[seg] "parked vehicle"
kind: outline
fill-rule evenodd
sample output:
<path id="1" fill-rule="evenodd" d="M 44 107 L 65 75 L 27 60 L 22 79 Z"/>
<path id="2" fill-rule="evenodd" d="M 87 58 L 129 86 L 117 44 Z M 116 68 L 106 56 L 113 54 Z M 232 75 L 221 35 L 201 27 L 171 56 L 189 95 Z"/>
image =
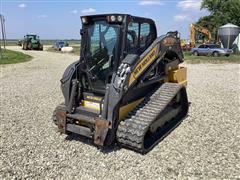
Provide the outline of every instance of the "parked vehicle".
<path id="1" fill-rule="evenodd" d="M 192 48 L 191 52 L 192 54 L 197 56 L 199 55 L 212 56 L 216 57 L 221 56 L 231 56 L 229 55 L 233 53 L 233 50 L 230 49 L 222 48 L 218 45 L 214 44 L 203 44 L 201 45 L 196 48 Z"/>
<path id="2" fill-rule="evenodd" d="M 56 50 L 62 51 L 61 50 L 62 47 L 67 47 L 69 44 L 65 41 L 59 40 L 61 41 L 55 41 L 55 42 L 52 47 L 53 48 Z"/>
<path id="3" fill-rule="evenodd" d="M 23 40 L 18 40 L 17 44 L 18 46 L 22 46 Z"/>
<path id="4" fill-rule="evenodd" d="M 41 50 L 42 52 L 43 48 L 43 44 L 40 41 L 39 36 L 35 34 L 28 34 L 26 35 L 25 35 L 23 40 L 22 43 L 22 49 L 25 50 Z"/>

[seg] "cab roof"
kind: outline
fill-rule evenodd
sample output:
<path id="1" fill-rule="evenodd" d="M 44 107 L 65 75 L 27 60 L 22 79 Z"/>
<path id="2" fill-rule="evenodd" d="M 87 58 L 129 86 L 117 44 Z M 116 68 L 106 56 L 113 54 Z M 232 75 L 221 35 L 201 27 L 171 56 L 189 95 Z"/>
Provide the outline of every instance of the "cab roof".
<path id="1" fill-rule="evenodd" d="M 139 20 L 152 21 L 150 22 L 155 23 L 154 20 L 153 20 L 149 18 L 137 16 L 135 16 L 128 14 L 113 13 L 109 13 L 107 14 L 100 14 L 90 15 L 80 16 L 81 18 L 83 17 L 87 17 L 93 19 L 91 18 L 105 17 L 113 15 L 117 16 L 119 15 L 129 18 L 133 20 L 137 19 Z"/>

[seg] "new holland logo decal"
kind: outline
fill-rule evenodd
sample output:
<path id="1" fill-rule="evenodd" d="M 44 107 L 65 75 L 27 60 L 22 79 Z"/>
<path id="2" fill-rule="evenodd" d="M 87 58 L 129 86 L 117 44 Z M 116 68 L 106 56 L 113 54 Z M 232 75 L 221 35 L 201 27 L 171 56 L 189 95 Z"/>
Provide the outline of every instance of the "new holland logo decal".
<path id="1" fill-rule="evenodd" d="M 157 55 L 158 45 L 156 45 L 151 51 L 140 60 L 138 64 L 134 69 L 130 76 L 129 85 L 129 86 L 134 82 L 137 77 L 139 77 L 144 70 L 154 61 Z"/>

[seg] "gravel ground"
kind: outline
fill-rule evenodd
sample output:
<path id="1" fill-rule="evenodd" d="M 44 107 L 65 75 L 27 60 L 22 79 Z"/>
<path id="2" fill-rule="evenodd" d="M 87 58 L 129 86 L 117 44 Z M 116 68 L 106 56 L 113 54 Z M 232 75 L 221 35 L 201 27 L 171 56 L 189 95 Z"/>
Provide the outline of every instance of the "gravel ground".
<path id="1" fill-rule="evenodd" d="M 90 144 L 88 140 L 81 141 L 77 136 L 73 138 L 59 134 L 51 119 L 52 112 L 57 104 L 63 101 L 62 95 L 59 86 L 59 80 L 65 68 L 79 57 L 71 55 L 47 52 L 26 51 L 35 58 L 32 61 L 20 64 L 0 66 L 0 92 L 1 96 L 0 111 L 0 179 L 20 178 L 39 179 L 50 178 L 103 179 L 160 179 L 165 178 L 169 179 L 176 178 L 180 179 L 185 178 L 240 178 L 240 127 L 239 123 L 240 117 L 240 64 L 211 64 L 187 65 L 189 82 L 188 89 L 189 100 L 191 104 L 189 115 L 180 126 L 161 142 L 149 153 L 144 156 L 131 151 L 117 147 L 110 147 L 102 152 Z M 17 47 L 10 47 L 16 50 Z"/>

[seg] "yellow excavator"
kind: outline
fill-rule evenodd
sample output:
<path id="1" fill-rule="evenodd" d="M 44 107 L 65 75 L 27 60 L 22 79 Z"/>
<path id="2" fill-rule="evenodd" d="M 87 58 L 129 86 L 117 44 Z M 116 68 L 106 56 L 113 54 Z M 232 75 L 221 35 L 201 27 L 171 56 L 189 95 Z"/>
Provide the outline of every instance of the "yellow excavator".
<path id="1" fill-rule="evenodd" d="M 190 33 L 190 42 L 192 47 L 195 47 L 196 45 L 196 43 L 210 43 L 213 39 L 212 40 L 212 35 L 210 31 L 208 29 L 195 24 L 191 24 L 189 29 Z"/>

